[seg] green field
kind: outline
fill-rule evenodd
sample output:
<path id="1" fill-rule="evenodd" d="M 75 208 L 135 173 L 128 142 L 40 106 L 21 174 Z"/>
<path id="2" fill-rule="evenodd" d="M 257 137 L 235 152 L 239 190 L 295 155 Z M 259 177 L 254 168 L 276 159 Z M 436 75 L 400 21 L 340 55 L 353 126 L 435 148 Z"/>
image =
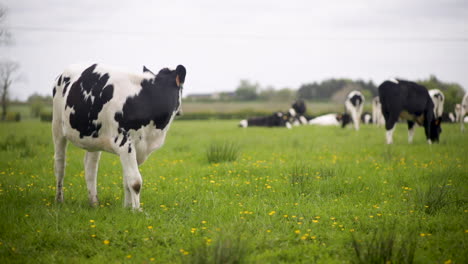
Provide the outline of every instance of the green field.
<path id="1" fill-rule="evenodd" d="M 349 128 L 304 126 L 289 130 L 282 128 L 237 128 L 237 121 L 175 121 L 170 130 L 164 147 L 155 153 L 140 167 L 144 183 L 141 195 L 142 213 L 123 208 L 122 172 L 118 157 L 110 154 L 102 154 L 98 178 L 100 207 L 89 208 L 83 168 L 84 151 L 69 145 L 65 181 L 65 203 L 55 204 L 55 178 L 53 172 L 53 147 L 51 141 L 50 124 L 31 121 L 16 123 L 0 123 L 0 263 L 390 263 L 468 263 L 468 133 L 462 134 L 458 125 L 444 125 L 440 144 L 427 145 L 422 128 L 417 128 L 413 145 L 407 143 L 406 125 L 400 124 L 394 134 L 394 146 L 385 146 L 384 129 L 366 125 L 358 132 Z M 212 153 L 213 147 L 229 146 L 238 160 L 211 164 L 207 159 L 207 152 Z"/>

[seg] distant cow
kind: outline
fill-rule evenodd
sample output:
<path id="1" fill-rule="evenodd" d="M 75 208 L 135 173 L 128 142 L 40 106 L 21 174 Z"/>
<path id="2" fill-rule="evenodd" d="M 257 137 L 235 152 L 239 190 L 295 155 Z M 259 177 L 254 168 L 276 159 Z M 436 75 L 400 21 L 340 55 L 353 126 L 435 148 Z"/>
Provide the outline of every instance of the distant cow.
<path id="1" fill-rule="evenodd" d="M 442 117 L 444 109 L 445 96 L 444 95 L 439 89 L 432 89 L 428 91 L 434 104 L 434 114 L 436 119 Z"/>
<path id="2" fill-rule="evenodd" d="M 461 104 L 456 104 L 455 107 L 454 111 L 455 113 L 455 122 L 460 122 L 461 118 L 461 110 L 462 112 Z"/>
<path id="3" fill-rule="evenodd" d="M 148 155 L 163 145 L 169 127 L 181 104 L 182 90 L 187 70 L 181 64 L 174 70 L 164 68 L 156 75 L 144 66 L 143 73 L 127 73 L 118 71 L 102 65 L 94 64 L 90 66 L 71 66 L 60 75 L 55 82 L 53 92 L 53 115 L 52 128 L 55 151 L 56 200 L 63 203 L 63 185 L 67 140 L 87 151 L 84 160 L 86 180 L 90 205 L 98 204 L 96 183 L 98 166 L 101 150 L 119 155 L 123 170 L 123 181 L 125 196 L 124 205 L 138 209 L 140 205 L 140 193 L 142 186 L 142 179 L 138 167 L 147 159 Z"/>
<path id="4" fill-rule="evenodd" d="M 330 114 L 322 115 L 314 118 L 308 121 L 308 124 L 311 125 L 332 126 L 338 126 L 340 125 L 344 127 L 346 124 L 351 122 L 351 117 L 347 114 L 340 114 L 332 113 Z"/>
<path id="5" fill-rule="evenodd" d="M 465 94 L 462 100 L 461 105 L 460 115 L 461 131 L 465 132 L 464 131 L 465 116 L 468 112 L 468 93 L 465 93 Z"/>
<path id="6" fill-rule="evenodd" d="M 354 125 L 355 130 L 359 130 L 360 121 L 360 117 L 362 113 L 364 102 L 364 97 L 360 91 L 351 91 L 348 95 L 345 102 L 345 106 L 346 112 L 350 114 Z"/>
<path id="7" fill-rule="evenodd" d="M 380 101 L 380 98 L 377 96 L 373 98 L 372 103 L 372 120 L 375 125 L 380 126 L 385 124 L 385 120 L 382 114 L 382 109 Z"/>
<path id="8" fill-rule="evenodd" d="M 403 119 L 407 120 L 409 132 L 408 133 L 408 140 L 411 144 L 414 134 L 414 126 L 415 122 L 424 127 L 427 140 L 429 144 L 439 141 L 439 136 L 441 132 L 440 119 L 436 119 L 434 113 L 434 105 L 428 91 L 425 87 L 413 82 L 398 80 L 384 81 L 378 88 L 380 99 L 382 106 L 382 112 L 385 119 L 385 123 L 387 144 L 393 143 L 393 132 L 399 117 Z"/>
<path id="9" fill-rule="evenodd" d="M 361 117 L 361 122 L 364 124 L 371 124 L 373 121 L 371 113 L 367 112 L 365 112 L 361 115 L 360 119 Z"/>
<path id="10" fill-rule="evenodd" d="M 239 127 L 243 127 L 245 128 L 251 126 L 277 127 L 286 127 L 290 129 L 293 126 L 290 122 L 291 114 L 289 113 L 276 112 L 269 116 L 263 117 L 255 117 L 247 119 L 241 120 L 239 124 Z"/>

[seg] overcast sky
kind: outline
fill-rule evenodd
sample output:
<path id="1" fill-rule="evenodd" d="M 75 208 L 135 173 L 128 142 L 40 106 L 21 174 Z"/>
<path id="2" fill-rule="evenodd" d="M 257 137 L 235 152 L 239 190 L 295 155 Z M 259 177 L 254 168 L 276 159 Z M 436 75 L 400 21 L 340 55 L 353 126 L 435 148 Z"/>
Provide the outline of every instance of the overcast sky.
<path id="1" fill-rule="evenodd" d="M 53 80 L 69 64 L 87 62 L 99 62 L 136 72 L 141 71 L 144 64 L 155 72 L 164 67 L 174 68 L 181 63 L 188 69 L 184 90 L 185 94 L 235 90 L 241 78 L 256 81 L 263 87 L 269 86 L 297 89 L 301 84 L 324 80 L 331 77 L 372 80 L 377 84 L 388 78 L 399 77 L 411 80 L 424 79 L 433 74 L 443 81 L 456 82 L 468 89 L 468 0 L 369 0 L 263 1 L 243 0 L 230 1 L 208 0 L 195 1 L 91 0 L 70 1 L 60 0 L 2 0 L 8 11 L 7 24 L 14 38 L 14 45 L 0 48 L 0 57 L 14 59 L 20 63 L 23 77 L 12 89 L 12 97 L 24 100 L 32 93 L 51 94 Z"/>

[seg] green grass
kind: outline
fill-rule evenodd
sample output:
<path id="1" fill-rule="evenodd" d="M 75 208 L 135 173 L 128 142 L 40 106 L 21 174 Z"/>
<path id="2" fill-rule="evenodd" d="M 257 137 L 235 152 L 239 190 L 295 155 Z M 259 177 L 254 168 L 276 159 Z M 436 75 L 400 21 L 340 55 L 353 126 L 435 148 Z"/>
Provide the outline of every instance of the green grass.
<path id="1" fill-rule="evenodd" d="M 237 128 L 237 121 L 176 121 L 171 128 L 163 148 L 156 152 L 140 167 L 144 183 L 141 195 L 142 213 L 123 208 L 122 174 L 118 156 L 104 153 L 101 158 L 98 179 L 100 207 L 89 208 L 83 169 L 84 151 L 69 145 L 65 181 L 65 203 L 55 205 L 55 184 L 50 124 L 29 121 L 17 123 L 0 123 L 0 263 L 297 263 L 383 263 L 389 260 L 393 263 L 468 263 L 468 133 L 462 134 L 458 125 L 444 125 L 440 144 L 427 145 L 422 128 L 417 128 L 414 143 L 408 145 L 406 125 L 399 124 L 394 134 L 394 145 L 386 146 L 384 128 L 364 126 L 358 133 L 349 128 L 304 126 L 289 130 L 282 128 Z M 221 142 L 231 142 L 238 149 L 236 161 L 209 163 L 206 150 Z"/>

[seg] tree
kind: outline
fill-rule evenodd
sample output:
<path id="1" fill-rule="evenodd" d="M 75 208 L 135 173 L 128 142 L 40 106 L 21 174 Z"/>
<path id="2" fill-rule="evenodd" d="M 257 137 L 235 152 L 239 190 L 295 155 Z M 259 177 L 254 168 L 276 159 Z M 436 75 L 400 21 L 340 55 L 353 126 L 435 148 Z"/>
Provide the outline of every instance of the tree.
<path id="1" fill-rule="evenodd" d="M 5 8 L 2 6 L 0 6 L 0 45 L 3 44 L 9 44 L 11 41 L 11 34 L 9 30 L 4 26 L 4 22 L 6 18 L 7 12 L 6 8 Z"/>
<path id="2" fill-rule="evenodd" d="M 259 84 L 257 83 L 250 83 L 250 81 L 246 80 L 241 80 L 240 83 L 235 92 L 236 96 L 238 100 L 246 101 L 250 101 L 255 100 L 259 97 L 257 93 L 259 89 Z"/>
<path id="3" fill-rule="evenodd" d="M 2 111 L 1 120 L 4 121 L 6 116 L 8 105 L 9 94 L 9 90 L 14 80 L 16 80 L 16 73 L 19 68 L 19 63 L 9 60 L 4 60 L 0 62 L 0 91 Z"/>

